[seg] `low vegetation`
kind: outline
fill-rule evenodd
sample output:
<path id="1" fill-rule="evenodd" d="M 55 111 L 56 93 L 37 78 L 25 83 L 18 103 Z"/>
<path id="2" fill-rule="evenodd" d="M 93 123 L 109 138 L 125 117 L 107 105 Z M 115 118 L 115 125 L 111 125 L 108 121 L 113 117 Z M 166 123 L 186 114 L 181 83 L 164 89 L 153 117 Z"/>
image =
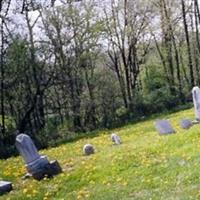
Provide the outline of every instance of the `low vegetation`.
<path id="1" fill-rule="evenodd" d="M 14 185 L 14 190 L 8 194 L 0 197 L 0 200 L 22 199 L 38 199 L 45 200 L 50 199 L 71 200 L 75 199 L 106 200 L 117 199 L 121 200 L 136 199 L 142 200 L 151 199 L 155 200 L 178 199 L 184 200 L 193 199 L 200 199 L 200 194 L 199 190 L 200 184 L 199 172 L 200 134 L 199 130 L 200 125 L 196 125 L 187 130 L 182 130 L 178 124 L 180 119 L 187 118 L 194 119 L 193 109 L 188 109 L 180 112 L 159 116 L 159 118 L 164 118 L 169 119 L 176 131 L 176 134 L 165 136 L 159 136 L 154 128 L 155 117 L 134 124 L 130 124 L 120 128 L 108 131 L 102 131 L 98 133 L 96 137 L 80 139 L 80 140 L 64 144 L 58 147 L 41 151 L 40 154 L 45 154 L 51 159 L 57 159 L 60 163 L 63 169 L 63 173 L 51 179 L 46 179 L 39 182 L 32 179 L 22 180 L 21 178 L 26 172 L 23 162 L 21 157 L 14 157 L 0 161 L 0 177 L 4 180 L 12 181 Z M 95 147 L 96 153 L 90 156 L 82 156 L 82 148 L 85 143 L 92 143 Z M 122 138 L 123 144 L 118 146 L 112 144 L 110 138 L 110 132 L 116 132 Z"/>

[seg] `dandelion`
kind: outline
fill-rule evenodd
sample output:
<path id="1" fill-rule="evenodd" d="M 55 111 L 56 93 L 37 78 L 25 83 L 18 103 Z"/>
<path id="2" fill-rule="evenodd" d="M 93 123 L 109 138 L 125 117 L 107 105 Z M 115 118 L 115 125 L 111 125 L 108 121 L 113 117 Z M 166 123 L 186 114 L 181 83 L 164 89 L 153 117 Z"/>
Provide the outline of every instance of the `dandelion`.
<path id="1" fill-rule="evenodd" d="M 29 190 L 25 188 L 24 190 L 23 188 L 23 192 L 25 195 L 28 191 Z"/>
<path id="2" fill-rule="evenodd" d="M 118 178 L 117 181 L 117 182 L 121 182 L 122 180 L 122 178 Z"/>
<path id="3" fill-rule="evenodd" d="M 123 186 L 127 186 L 128 183 L 127 182 L 123 182 L 122 186 L 123 184 Z"/>
<path id="4" fill-rule="evenodd" d="M 45 197 L 49 196 L 49 192 L 46 192 L 45 195 Z"/>
<path id="5" fill-rule="evenodd" d="M 87 198 L 91 195 L 88 194 L 86 194 L 85 197 Z"/>
<path id="6" fill-rule="evenodd" d="M 107 185 L 108 186 L 112 185 L 108 182 Z"/>
<path id="7" fill-rule="evenodd" d="M 84 165 L 85 163 L 85 161 L 83 161 L 80 163 Z"/>
<path id="8" fill-rule="evenodd" d="M 38 193 L 34 188 L 33 193 L 34 194 Z"/>
<path id="9" fill-rule="evenodd" d="M 95 185 L 95 183 L 92 179 L 89 183 L 93 185 L 94 183 Z"/>

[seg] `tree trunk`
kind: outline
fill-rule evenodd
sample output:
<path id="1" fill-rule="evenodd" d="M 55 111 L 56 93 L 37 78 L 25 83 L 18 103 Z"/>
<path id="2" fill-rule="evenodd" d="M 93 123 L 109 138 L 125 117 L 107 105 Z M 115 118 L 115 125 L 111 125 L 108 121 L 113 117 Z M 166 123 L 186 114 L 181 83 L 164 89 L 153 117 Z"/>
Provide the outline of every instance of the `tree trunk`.
<path id="1" fill-rule="evenodd" d="M 1 77 L 1 127 L 0 125 L 1 132 L 2 134 L 0 138 L 5 136 L 5 117 L 4 100 L 4 41 L 5 43 L 4 38 L 4 20 L 2 16 L 1 21 L 0 31 L 1 37 L 1 50 L 0 61 Z"/>
<path id="2" fill-rule="evenodd" d="M 186 15 L 185 3 L 184 0 L 181 0 L 182 10 L 182 14 L 184 27 L 186 40 L 187 47 L 188 59 L 189 68 L 190 76 L 190 90 L 194 85 L 194 78 L 193 65 L 191 53 L 190 41 L 188 27 Z"/>

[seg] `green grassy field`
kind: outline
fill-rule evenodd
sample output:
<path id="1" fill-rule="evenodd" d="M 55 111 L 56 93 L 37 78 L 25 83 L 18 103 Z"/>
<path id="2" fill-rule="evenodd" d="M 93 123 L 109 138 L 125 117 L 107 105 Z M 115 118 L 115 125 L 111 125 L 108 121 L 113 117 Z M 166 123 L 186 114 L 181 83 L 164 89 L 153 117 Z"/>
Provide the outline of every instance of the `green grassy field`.
<path id="1" fill-rule="evenodd" d="M 81 139 L 75 142 L 64 144 L 58 147 L 42 151 L 39 153 L 46 154 L 50 160 L 57 159 L 60 163 L 64 172 L 52 179 L 46 179 L 39 182 L 32 179 L 22 180 L 21 178 L 25 173 L 25 169 L 21 157 L 12 158 L 0 161 L 0 177 L 4 180 L 12 181 L 14 185 L 14 190 L 8 194 L 0 197 L 0 200 L 11 199 L 41 199 L 45 200 L 49 199 L 62 200 L 88 199 L 93 200 L 127 200 L 131 199 L 146 200 L 162 200 L 177 200 L 200 199 L 200 125 L 196 125 L 188 130 L 183 130 L 179 127 L 178 123 L 180 119 L 185 118 L 194 119 L 193 110 L 191 109 L 171 114 L 158 116 L 161 118 L 169 119 L 176 131 L 176 134 L 165 136 L 159 136 L 154 128 L 154 118 L 112 130 L 99 132 L 98 137 Z M 94 145 L 96 150 L 95 154 L 91 156 L 82 156 L 82 148 L 85 143 L 90 143 Z M 113 145 L 110 140 L 110 132 L 116 132 L 121 137 L 123 144 L 119 146 Z"/>

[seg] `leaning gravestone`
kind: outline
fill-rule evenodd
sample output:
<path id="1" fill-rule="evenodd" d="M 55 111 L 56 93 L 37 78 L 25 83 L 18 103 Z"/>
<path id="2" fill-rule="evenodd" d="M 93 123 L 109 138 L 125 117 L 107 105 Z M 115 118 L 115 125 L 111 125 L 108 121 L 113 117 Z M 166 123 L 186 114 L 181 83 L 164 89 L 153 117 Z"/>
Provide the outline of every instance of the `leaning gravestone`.
<path id="1" fill-rule="evenodd" d="M 12 189 L 12 183 L 10 182 L 4 181 L 0 181 L 0 195 L 2 195 L 6 193 L 11 191 Z"/>
<path id="2" fill-rule="evenodd" d="M 112 142 L 113 142 L 117 145 L 121 144 L 121 140 L 119 136 L 117 134 L 113 133 L 112 132 L 111 137 Z"/>
<path id="3" fill-rule="evenodd" d="M 16 147 L 18 150 L 21 156 L 23 157 L 28 173 L 30 173 L 35 179 L 40 180 L 46 176 L 52 176 L 58 174 L 62 172 L 62 170 L 58 162 L 57 161 L 53 161 L 49 162 L 46 156 L 40 156 L 32 140 L 28 135 L 24 134 L 21 134 L 16 137 Z"/>
<path id="4" fill-rule="evenodd" d="M 91 144 L 88 144 L 84 145 L 83 149 L 83 153 L 86 155 L 94 154 L 94 148 Z"/>
<path id="5" fill-rule="evenodd" d="M 184 129 L 189 129 L 192 125 L 192 121 L 191 121 L 187 119 L 182 119 L 179 124 L 180 124 L 180 126 Z"/>
<path id="6" fill-rule="evenodd" d="M 157 120 L 155 123 L 155 127 L 159 134 L 161 135 L 165 135 L 175 133 L 175 132 L 170 123 L 168 122 L 170 121 L 164 120 Z"/>
<path id="7" fill-rule="evenodd" d="M 194 87 L 193 87 L 192 91 L 193 101 L 195 112 L 195 117 L 197 121 L 200 121 L 200 88 L 196 86 Z"/>

